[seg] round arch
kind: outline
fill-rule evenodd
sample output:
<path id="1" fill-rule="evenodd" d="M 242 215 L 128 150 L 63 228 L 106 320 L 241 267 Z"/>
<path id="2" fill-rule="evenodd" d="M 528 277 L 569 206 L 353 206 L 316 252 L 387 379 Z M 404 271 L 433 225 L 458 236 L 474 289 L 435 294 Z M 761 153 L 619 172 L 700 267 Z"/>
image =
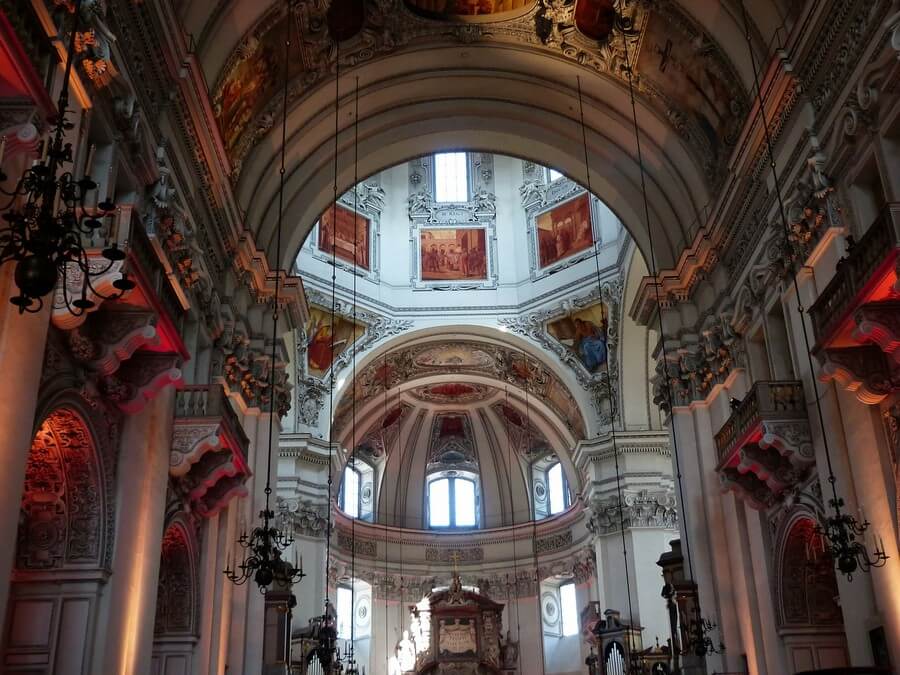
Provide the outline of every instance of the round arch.
<path id="1" fill-rule="evenodd" d="M 623 82 L 546 55 L 503 47 L 467 46 L 471 67 L 450 69 L 445 65 L 459 60 L 459 46 L 398 55 L 365 64 L 343 78 L 338 139 L 338 191 L 345 191 L 355 183 L 352 78 L 360 77 L 359 176 L 367 176 L 415 157 L 440 150 L 465 148 L 537 160 L 556 168 L 583 185 L 588 185 L 576 89 L 576 76 L 582 75 L 591 190 L 613 210 L 631 233 L 645 257 L 649 255 L 649 240 L 641 202 L 640 176 L 627 91 Z M 711 194 L 701 167 L 680 138 L 655 110 L 639 103 L 638 113 L 657 266 L 672 266 L 678 253 L 698 232 Z M 285 211 L 290 217 L 280 263 L 288 270 L 314 222 L 332 200 L 334 149 L 334 81 L 311 92 L 289 112 Z M 274 128 L 251 152 L 242 165 L 235 193 L 259 246 L 273 256 L 279 174 L 271 169 L 280 147 L 280 130 Z M 491 68 L 477 67 L 477 63 L 491 63 Z"/>

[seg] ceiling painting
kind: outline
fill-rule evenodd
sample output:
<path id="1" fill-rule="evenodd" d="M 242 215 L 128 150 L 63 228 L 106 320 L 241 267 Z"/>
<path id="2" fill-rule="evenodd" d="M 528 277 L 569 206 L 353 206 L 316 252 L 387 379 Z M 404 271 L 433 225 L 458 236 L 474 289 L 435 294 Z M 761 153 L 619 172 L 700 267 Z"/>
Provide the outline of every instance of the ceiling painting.
<path id="1" fill-rule="evenodd" d="M 608 308 L 602 301 L 587 307 L 573 310 L 561 317 L 548 322 L 546 327 L 549 334 L 562 344 L 573 354 L 589 373 L 596 373 L 604 370 L 608 361 L 607 343 L 608 339 Z"/>
<path id="2" fill-rule="evenodd" d="M 441 404 L 455 404 L 482 401 L 497 392 L 495 388 L 480 384 L 456 382 L 450 382 L 441 384 L 429 385 L 415 388 L 409 394 L 422 401 Z"/>
<path id="3" fill-rule="evenodd" d="M 640 88 L 661 101 L 670 123 L 702 151 L 708 177 L 713 178 L 727 159 L 741 129 L 747 107 L 746 96 L 736 72 L 719 47 L 696 23 L 670 3 L 663 3 L 648 13 L 641 35 L 636 65 Z"/>
<path id="4" fill-rule="evenodd" d="M 451 342 L 417 344 L 388 353 L 362 369 L 352 385 L 340 400 L 335 412 L 335 428 L 343 428 L 349 421 L 354 399 L 358 410 L 385 391 L 410 385 L 409 392 L 426 386 L 415 387 L 415 380 L 444 374 L 485 376 L 526 391 L 528 396 L 549 406 L 577 439 L 584 438 L 585 426 L 579 406 L 568 389 L 554 372 L 534 357 L 502 345 L 466 340 L 458 340 Z M 446 396 L 450 389 L 440 389 Z"/>
<path id="5" fill-rule="evenodd" d="M 407 6 L 412 10 L 432 18 L 447 20 L 472 20 L 477 18 L 499 20 L 511 14 L 517 14 L 527 11 L 535 4 L 534 0 L 405 0 Z"/>
<path id="6" fill-rule="evenodd" d="M 309 320 L 305 328 L 307 373 L 321 378 L 331 367 L 334 361 L 358 339 L 365 333 L 365 326 L 338 315 L 332 316 L 330 311 L 313 305 L 309 309 Z"/>
<path id="7" fill-rule="evenodd" d="M 514 407 L 505 402 L 497 402 L 491 407 L 504 424 L 506 431 L 507 439 L 501 439 L 501 445 L 508 439 L 509 447 L 522 454 L 529 460 L 535 459 L 553 452 L 549 442 L 540 430 L 535 426 L 533 422 Z"/>
<path id="8" fill-rule="evenodd" d="M 358 36 L 347 41 L 341 60 L 356 66 L 373 59 L 438 44 L 462 42 L 476 46 L 484 41 L 547 53 L 609 77 L 625 79 L 623 35 L 610 17 L 607 0 L 580 0 L 576 3 L 543 3 L 535 16 L 533 0 L 406 0 L 407 12 L 397 12 L 393 2 L 368 4 Z M 638 94 L 661 112 L 699 160 L 713 188 L 725 177 L 722 171 L 748 108 L 746 91 L 722 48 L 673 2 L 649 4 L 630 3 L 624 24 L 634 27 L 625 34 L 635 69 Z M 232 180 L 237 182 L 246 156 L 271 129 L 279 114 L 284 40 L 289 22 L 281 7 L 269 12 L 240 43 L 219 76 L 212 95 L 213 109 L 232 168 Z M 326 19 L 327 5 L 318 1 L 297 4 L 292 11 L 292 33 L 299 43 L 289 62 L 289 106 L 301 101 L 311 89 L 333 75 L 335 52 Z M 490 29 L 469 22 L 491 20 Z"/>
<path id="9" fill-rule="evenodd" d="M 371 462 L 377 461 L 384 457 L 398 437 L 400 428 L 403 422 L 408 416 L 412 409 L 408 404 L 400 403 L 389 408 L 367 431 L 357 447 L 357 455 Z"/>
<path id="10" fill-rule="evenodd" d="M 478 461 L 475 443 L 470 420 L 466 413 L 440 413 L 433 417 L 429 446 L 428 461 L 429 471 L 439 465 L 442 469 L 477 470 L 478 466 Z"/>

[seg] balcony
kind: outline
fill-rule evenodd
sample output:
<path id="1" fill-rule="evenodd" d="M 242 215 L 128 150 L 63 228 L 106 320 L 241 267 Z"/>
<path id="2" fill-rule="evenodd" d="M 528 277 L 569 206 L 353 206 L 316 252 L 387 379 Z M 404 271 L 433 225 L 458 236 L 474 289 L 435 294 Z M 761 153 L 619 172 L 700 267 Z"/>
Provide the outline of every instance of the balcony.
<path id="1" fill-rule="evenodd" d="M 890 203 L 838 267 L 833 278 L 810 309 L 816 343 L 813 351 L 823 364 L 821 379 L 825 381 L 835 380 L 848 391 L 854 392 L 859 400 L 867 404 L 878 404 L 900 386 L 900 283 L 897 266 L 900 254 L 900 203 Z"/>
<path id="2" fill-rule="evenodd" d="M 717 468 L 724 491 L 732 491 L 758 509 L 767 508 L 775 503 L 783 492 L 803 478 L 809 466 L 815 462 L 802 384 L 798 381 L 758 381 L 715 436 L 718 461 Z"/>
<path id="3" fill-rule="evenodd" d="M 247 462 L 249 442 L 221 384 L 187 386 L 176 393 L 176 412 L 169 471 L 171 476 L 179 480 L 182 489 L 199 513 L 209 517 L 222 509 L 233 496 L 245 496 L 247 491 L 243 484 L 251 474 Z"/>

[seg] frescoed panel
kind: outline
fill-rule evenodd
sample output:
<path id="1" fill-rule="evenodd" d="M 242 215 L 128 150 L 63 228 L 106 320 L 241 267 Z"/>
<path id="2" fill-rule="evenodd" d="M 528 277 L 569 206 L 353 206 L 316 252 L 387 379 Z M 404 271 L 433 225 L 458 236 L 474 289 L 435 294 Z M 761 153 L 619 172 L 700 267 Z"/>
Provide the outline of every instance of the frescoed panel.
<path id="1" fill-rule="evenodd" d="M 436 18 L 451 19 L 456 17 L 469 18 L 482 16 L 491 17 L 509 12 L 516 12 L 523 11 L 533 5 L 534 0 L 406 0 L 407 5 L 414 10 Z"/>
<path id="2" fill-rule="evenodd" d="M 599 302 L 588 307 L 572 312 L 565 316 L 548 322 L 547 331 L 555 338 L 573 352 L 588 371 L 592 373 L 600 371 L 607 363 L 607 341 L 608 311 L 605 303 Z"/>
<path id="3" fill-rule="evenodd" d="M 309 322 L 306 327 L 307 345 L 306 349 L 308 373 L 320 377 L 329 370 L 334 360 L 352 345 L 354 341 L 363 335 L 365 328 L 360 324 L 355 324 L 351 321 L 343 317 L 335 316 L 333 323 L 330 312 L 315 306 L 311 306 Z"/>
<path id="4" fill-rule="evenodd" d="M 563 203 L 536 217 L 536 225 L 539 265 L 543 268 L 591 247 L 594 243 L 589 195 L 583 193 L 581 196 Z"/>
<path id="5" fill-rule="evenodd" d="M 743 121 L 736 110 L 739 93 L 734 90 L 737 83 L 729 82 L 722 66 L 716 59 L 714 45 L 705 35 L 688 35 L 688 28 L 674 18 L 657 11 L 651 11 L 643 33 L 637 64 L 638 73 L 652 82 L 651 87 L 668 99 L 681 113 L 690 117 L 708 142 L 711 155 L 719 160 L 726 146 L 733 143 Z"/>
<path id="6" fill-rule="evenodd" d="M 487 279 L 486 233 L 484 228 L 454 228 L 450 229 L 426 229 L 420 231 L 420 272 L 422 281 L 446 281 L 483 280 Z"/>
<path id="7" fill-rule="evenodd" d="M 339 205 L 327 209 L 321 216 L 318 226 L 318 248 L 323 251 L 365 270 L 370 271 L 370 262 L 369 257 L 370 219 L 359 213 L 354 214 L 352 210 Z"/>
<path id="8" fill-rule="evenodd" d="M 267 18 L 242 44 L 236 52 L 236 56 L 226 65 L 225 73 L 213 97 L 213 111 L 227 152 L 232 158 L 235 149 L 250 124 L 276 95 L 283 79 L 284 57 L 284 44 L 289 24 L 286 15 L 274 15 Z M 302 59 L 292 58 L 289 62 L 289 77 L 293 78 L 303 70 Z"/>

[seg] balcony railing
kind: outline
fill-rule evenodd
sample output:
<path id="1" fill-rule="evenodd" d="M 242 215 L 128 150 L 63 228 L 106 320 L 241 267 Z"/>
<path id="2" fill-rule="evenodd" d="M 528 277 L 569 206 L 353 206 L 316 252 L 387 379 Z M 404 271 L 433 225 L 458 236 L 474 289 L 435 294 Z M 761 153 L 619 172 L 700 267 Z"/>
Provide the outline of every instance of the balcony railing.
<path id="1" fill-rule="evenodd" d="M 818 348 L 823 347 L 846 319 L 848 314 L 862 301 L 868 300 L 859 296 L 872 286 L 873 276 L 880 267 L 895 257 L 900 246 L 900 203 L 895 202 L 888 205 L 839 266 L 833 278 L 809 310 Z"/>
<path id="2" fill-rule="evenodd" d="M 807 419 L 804 394 L 801 381 L 758 381 L 714 437 L 720 466 L 727 462 L 731 455 L 746 442 L 748 434 L 763 422 L 770 420 L 778 420 Z"/>
<path id="3" fill-rule="evenodd" d="M 244 460 L 246 460 L 249 446 L 249 439 L 243 429 L 236 413 L 228 400 L 222 385 L 218 384 L 188 385 L 176 393 L 176 418 L 184 419 L 189 418 L 219 418 L 236 440 Z"/>

